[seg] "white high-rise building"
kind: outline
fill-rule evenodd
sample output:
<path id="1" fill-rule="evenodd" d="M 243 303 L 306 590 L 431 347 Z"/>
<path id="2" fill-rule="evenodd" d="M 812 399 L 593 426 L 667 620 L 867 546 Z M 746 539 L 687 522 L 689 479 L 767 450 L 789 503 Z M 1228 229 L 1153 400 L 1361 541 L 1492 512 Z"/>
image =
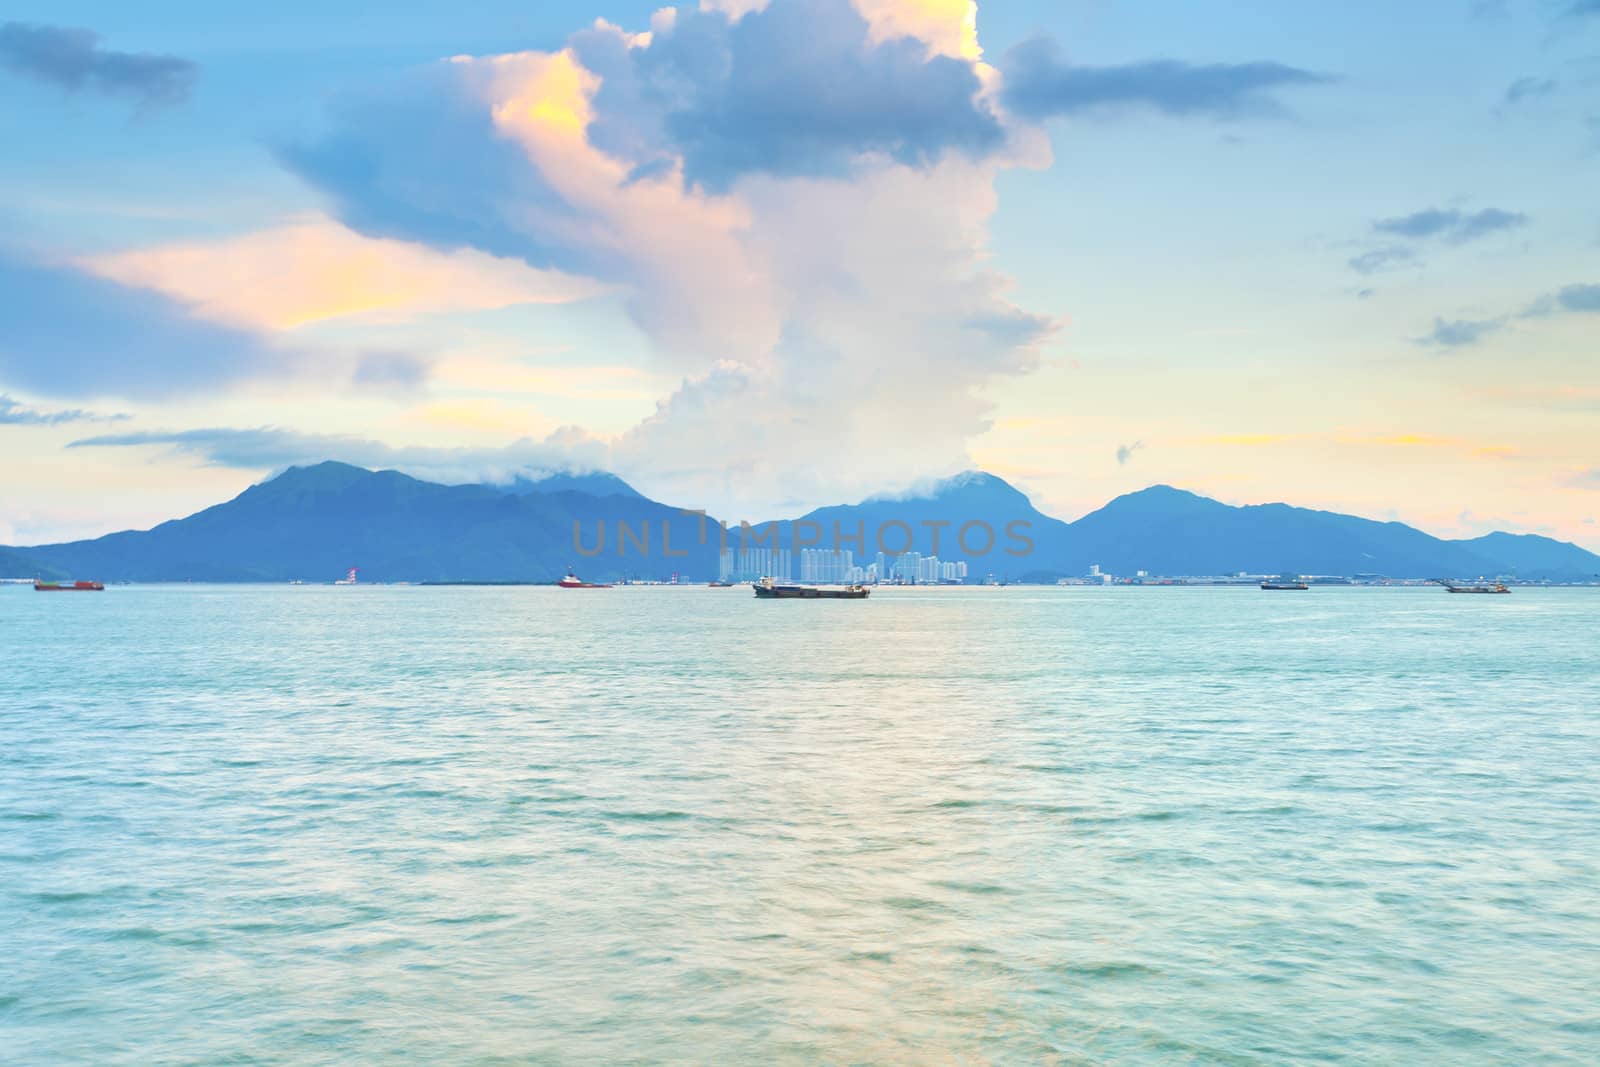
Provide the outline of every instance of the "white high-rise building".
<path id="1" fill-rule="evenodd" d="M 852 550 L 836 550 L 829 548 L 806 548 L 800 550 L 800 581 L 809 584 L 847 584 L 855 569 Z"/>

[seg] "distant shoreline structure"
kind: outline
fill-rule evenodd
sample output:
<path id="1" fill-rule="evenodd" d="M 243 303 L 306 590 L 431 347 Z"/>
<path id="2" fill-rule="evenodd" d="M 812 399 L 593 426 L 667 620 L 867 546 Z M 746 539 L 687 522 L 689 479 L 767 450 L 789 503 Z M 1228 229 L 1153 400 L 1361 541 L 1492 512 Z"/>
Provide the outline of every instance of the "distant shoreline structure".
<path id="1" fill-rule="evenodd" d="M 794 518 L 733 526 L 702 510 L 671 506 L 637 494 L 619 480 L 553 480 L 447 485 L 332 462 L 290 469 L 194 516 L 87 541 L 0 549 L 0 576 L 58 581 L 85 576 L 107 581 L 300 582 L 313 585 L 350 567 L 343 585 L 395 583 L 536 584 L 560 578 L 562 565 L 579 564 L 587 584 L 747 582 L 767 575 L 782 583 L 853 585 L 1023 584 L 1220 585 L 1286 580 L 1288 570 L 1312 586 L 1346 583 L 1386 584 L 1451 575 L 1464 584 L 1495 582 L 1590 585 L 1600 581 L 1600 553 L 1540 535 L 1495 533 L 1452 541 L 1405 525 L 1280 504 L 1235 506 L 1162 484 L 1128 493 L 1069 523 L 1038 510 L 1026 494 L 995 475 L 972 471 L 940 483 L 919 496 L 870 497 L 862 502 L 816 509 Z"/>

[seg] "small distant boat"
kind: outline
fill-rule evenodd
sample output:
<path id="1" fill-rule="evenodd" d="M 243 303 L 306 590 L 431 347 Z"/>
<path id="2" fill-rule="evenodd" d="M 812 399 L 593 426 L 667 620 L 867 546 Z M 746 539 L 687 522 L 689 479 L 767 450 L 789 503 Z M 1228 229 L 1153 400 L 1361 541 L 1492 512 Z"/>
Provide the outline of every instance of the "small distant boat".
<path id="1" fill-rule="evenodd" d="M 707 583 L 708 587 L 715 588 L 729 588 L 733 587 L 734 583 L 726 581 L 717 580 Z"/>
<path id="2" fill-rule="evenodd" d="M 1260 585 L 1261 590 L 1294 591 L 1303 591 L 1309 589 L 1309 584 L 1302 582 L 1271 582 L 1263 581 Z"/>
<path id="3" fill-rule="evenodd" d="M 358 584 L 358 569 L 353 567 L 347 571 L 345 578 L 337 580 L 332 584 L 336 585 L 353 585 Z"/>
<path id="4" fill-rule="evenodd" d="M 1487 584 L 1459 585 L 1443 583 L 1448 593 L 1474 594 L 1509 594 L 1512 590 L 1504 583 L 1498 582 Z"/>
<path id="5" fill-rule="evenodd" d="M 612 588 L 610 583 L 594 583 L 584 582 L 576 576 L 573 570 L 569 568 L 567 574 L 556 583 L 560 588 L 571 589 Z"/>
<path id="6" fill-rule="evenodd" d="M 93 581 L 76 581 L 70 584 L 65 584 L 53 581 L 34 581 L 34 591 L 104 591 L 104 583 Z"/>
<path id="7" fill-rule="evenodd" d="M 870 589 L 862 585 L 854 585 L 839 587 L 800 585 L 778 585 L 770 578 L 764 578 L 760 581 L 752 584 L 756 597 L 766 599 L 865 599 L 870 595 Z"/>

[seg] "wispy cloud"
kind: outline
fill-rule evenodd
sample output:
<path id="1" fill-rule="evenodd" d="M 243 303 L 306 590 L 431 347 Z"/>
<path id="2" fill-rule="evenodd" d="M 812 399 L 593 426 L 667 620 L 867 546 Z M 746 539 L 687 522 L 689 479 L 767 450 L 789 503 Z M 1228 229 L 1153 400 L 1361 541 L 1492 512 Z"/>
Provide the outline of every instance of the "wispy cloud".
<path id="1" fill-rule="evenodd" d="M 1002 65 L 1005 77 L 1004 102 L 1011 111 L 1026 118 L 1040 119 L 1086 111 L 1144 107 L 1170 116 L 1232 119 L 1251 117 L 1281 117 L 1286 112 L 1277 95 L 1282 90 L 1322 85 L 1335 80 L 1330 76 L 1271 61 L 1201 64 L 1162 59 L 1099 67 L 1071 64 L 1053 39 L 1041 37 L 1018 44 L 1007 53 Z"/>
<path id="2" fill-rule="evenodd" d="M 1534 319 L 1565 315 L 1600 314 L 1600 284 L 1580 284 L 1569 285 L 1535 299 L 1520 312 L 1487 319 L 1464 319 L 1452 320 L 1437 316 L 1429 334 L 1417 339 L 1419 344 L 1449 347 L 1464 347 L 1472 345 L 1495 333 L 1507 328 L 1517 319 Z"/>
<path id="3" fill-rule="evenodd" d="M 1278 434 L 1250 434 L 1241 433 L 1216 435 L 1202 439 L 1198 443 L 1202 445 L 1229 447 L 1268 447 L 1293 440 L 1292 435 Z"/>
<path id="4" fill-rule="evenodd" d="M 1503 97 L 1507 104 L 1517 104 L 1551 95 L 1557 89 L 1559 84 L 1555 79 L 1527 76 L 1514 81 L 1507 89 Z"/>
<path id="5" fill-rule="evenodd" d="M 70 442 L 69 448 L 159 447 L 173 454 L 196 457 L 209 466 L 268 471 L 333 460 L 370 468 L 396 469 L 421 477 L 448 482 L 505 481 L 518 474 L 602 470 L 607 460 L 606 444 L 574 428 L 561 429 L 542 439 L 526 438 L 502 447 L 470 448 L 400 447 L 354 436 L 306 433 L 286 428 L 269 426 L 253 428 L 205 428 L 176 431 L 147 431 L 99 435 Z"/>
<path id="6" fill-rule="evenodd" d="M 1506 327 L 1503 319 L 1472 320 L 1464 319 L 1448 320 L 1442 317 L 1436 317 L 1431 332 L 1417 340 L 1419 344 L 1454 348 L 1473 345 Z"/>
<path id="7" fill-rule="evenodd" d="M 1351 268 L 1364 275 L 1371 274 L 1414 261 L 1416 257 L 1415 251 L 1405 247 L 1392 245 L 1370 250 L 1351 258 L 1347 263 Z"/>
<path id="8" fill-rule="evenodd" d="M 1379 219 L 1371 224 L 1371 231 L 1387 242 L 1353 256 L 1346 264 L 1359 274 L 1370 275 L 1401 265 L 1419 263 L 1419 250 L 1430 241 L 1455 246 L 1526 226 L 1530 219 L 1523 213 L 1493 207 L 1467 213 L 1458 209 L 1430 208 L 1403 215 Z"/>
<path id="9" fill-rule="evenodd" d="M 66 264 L 38 261 L 0 248 L 0 379 L 12 387 L 50 396 L 166 397 L 268 378 L 393 386 L 398 377 L 418 376 L 421 360 L 392 353 L 364 353 L 293 345 L 263 331 L 195 318 L 192 307 L 159 292 L 120 284 Z"/>
<path id="10" fill-rule="evenodd" d="M 131 53 L 100 48 L 99 35 L 90 30 L 17 22 L 0 23 L 0 67 L 18 75 L 71 92 L 90 90 L 107 95 L 128 96 L 144 106 L 170 105 L 184 101 L 199 70 L 193 62 L 179 57 L 148 53 Z"/>
<path id="11" fill-rule="evenodd" d="M 126 420 L 130 416 L 123 414 L 100 414 L 82 409 L 43 409 L 26 405 L 5 394 L 0 394 L 0 425 L 58 425 L 63 423 Z"/>
<path id="12" fill-rule="evenodd" d="M 1575 284 L 1566 286 L 1556 292 L 1540 297 L 1522 312 L 1522 317 L 1541 317 L 1559 314 L 1600 313 L 1600 284 Z"/>
<path id="13" fill-rule="evenodd" d="M 1119 465 L 1126 465 L 1136 453 L 1146 447 L 1144 442 L 1140 440 L 1132 443 L 1119 446 L 1116 451 L 1116 457 Z"/>
<path id="14" fill-rule="evenodd" d="M 1496 233 L 1525 226 L 1529 220 L 1525 214 L 1494 208 L 1486 208 L 1476 212 L 1467 213 L 1454 209 L 1426 209 L 1407 215 L 1378 220 L 1373 225 L 1374 231 L 1386 235 L 1421 240 L 1438 238 L 1452 244 L 1461 244 Z"/>
<path id="15" fill-rule="evenodd" d="M 568 303 L 604 292 L 603 286 L 556 271 L 536 270 L 519 259 L 500 258 L 470 249 L 436 250 L 420 243 L 365 237 L 325 217 L 315 215 L 251 233 L 209 241 L 169 244 L 85 257 L 78 264 L 90 272 L 127 286 L 160 291 L 208 319 L 245 328 L 279 331 L 337 318 L 400 322 L 420 315 L 500 308 L 520 304 Z"/>

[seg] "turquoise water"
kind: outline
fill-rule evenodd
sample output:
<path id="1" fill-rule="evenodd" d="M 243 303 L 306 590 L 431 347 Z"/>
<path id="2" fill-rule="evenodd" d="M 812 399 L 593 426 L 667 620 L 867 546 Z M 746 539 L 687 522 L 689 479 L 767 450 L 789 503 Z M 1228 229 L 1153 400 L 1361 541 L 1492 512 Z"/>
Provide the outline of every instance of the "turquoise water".
<path id="1" fill-rule="evenodd" d="M 758 1063 L 1595 1063 L 1600 1039 L 1600 590 L 1520 590 L 1508 597 L 1451 597 L 1436 589 L 1063 589 L 883 590 L 865 602 L 758 602 L 745 590 L 634 588 L 608 590 L 194 587 L 52 595 L 0 588 L 0 1062 L 21 1064 Z"/>

